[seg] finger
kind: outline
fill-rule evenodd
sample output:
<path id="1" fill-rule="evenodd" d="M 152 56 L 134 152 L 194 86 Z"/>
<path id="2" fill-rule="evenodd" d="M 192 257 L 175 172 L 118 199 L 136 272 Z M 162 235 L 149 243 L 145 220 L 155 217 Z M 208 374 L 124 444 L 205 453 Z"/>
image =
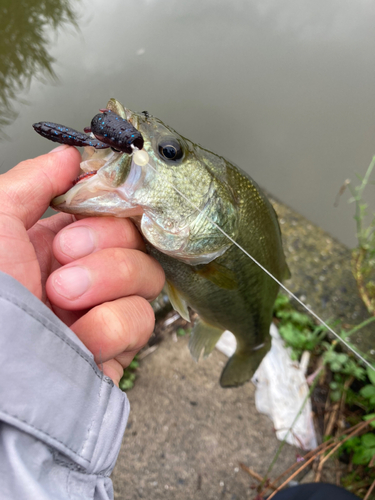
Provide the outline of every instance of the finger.
<path id="1" fill-rule="evenodd" d="M 54 255 L 59 262 L 64 265 L 95 252 L 109 248 L 121 248 L 136 249 L 145 251 L 145 244 L 140 234 L 132 222 L 128 219 L 120 219 L 111 217 L 103 218 L 88 218 L 75 222 L 58 233 L 54 241 L 53 246 Z"/>
<path id="2" fill-rule="evenodd" d="M 51 274 L 47 281 L 46 286 L 47 295 L 51 302 L 61 308 L 71 310 L 78 310 L 91 307 L 104 302 L 131 295 L 139 295 L 148 300 L 155 298 L 160 292 L 164 283 L 164 273 L 159 263 L 150 256 L 140 251 L 131 249 L 112 248 L 101 250 L 60 268 Z"/>
<path id="3" fill-rule="evenodd" d="M 134 356 L 148 341 L 153 331 L 155 323 L 155 317 L 151 306 L 144 298 L 137 296 L 130 296 L 115 301 L 102 304 L 90 310 L 70 327 L 93 354 L 96 362 L 100 364 L 116 358 L 120 358 L 120 363 L 123 367 L 130 363 Z"/>
<path id="4" fill-rule="evenodd" d="M 114 383 L 118 386 L 121 379 L 124 373 L 124 368 L 115 358 L 104 363 L 99 362 L 98 364 L 99 366 L 102 370 L 105 375 L 112 379 Z"/>
<path id="5" fill-rule="evenodd" d="M 41 289 L 38 295 L 44 303 L 46 300 L 45 284 L 47 279 L 51 272 L 60 267 L 58 261 L 54 258 L 52 250 L 53 241 L 57 231 L 68 224 L 72 221 L 73 216 L 68 214 L 58 214 L 47 219 L 39 221 L 27 232 L 27 234 L 34 249 L 40 269 L 41 277 Z M 14 258 L 14 253 L 11 257 Z"/>
<path id="6" fill-rule="evenodd" d="M 32 232 L 36 228 L 42 227 L 47 229 L 52 232 L 56 235 L 60 231 L 67 226 L 75 222 L 76 220 L 75 216 L 71 214 L 63 213 L 58 213 L 47 218 L 41 219 L 29 230 L 29 235 L 31 230 Z"/>
<path id="7" fill-rule="evenodd" d="M 28 230 L 40 218 L 54 197 L 65 192 L 72 186 L 72 182 L 77 176 L 79 172 L 80 154 L 74 147 L 65 146 L 63 148 L 37 158 L 24 161 L 1 176 L 0 185 L 0 211 L 20 219 Z"/>

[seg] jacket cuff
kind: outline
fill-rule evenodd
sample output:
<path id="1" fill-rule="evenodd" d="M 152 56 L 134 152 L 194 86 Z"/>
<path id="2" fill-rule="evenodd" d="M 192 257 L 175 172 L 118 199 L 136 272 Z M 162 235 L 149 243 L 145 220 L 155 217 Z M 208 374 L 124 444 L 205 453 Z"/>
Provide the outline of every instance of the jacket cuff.
<path id="1" fill-rule="evenodd" d="M 44 442 L 90 473 L 104 472 L 109 474 L 114 466 L 119 451 L 129 412 L 128 398 L 98 368 L 91 353 L 68 327 L 61 322 L 47 307 L 11 276 L 0 272 L 0 365 L 2 373 L 0 377 L 0 419 Z"/>

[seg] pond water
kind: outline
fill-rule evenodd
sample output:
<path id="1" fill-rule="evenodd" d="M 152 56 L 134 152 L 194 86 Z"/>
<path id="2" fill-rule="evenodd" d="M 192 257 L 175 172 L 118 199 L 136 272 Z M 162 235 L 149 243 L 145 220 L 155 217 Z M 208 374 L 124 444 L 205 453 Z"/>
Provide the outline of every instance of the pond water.
<path id="1" fill-rule="evenodd" d="M 47 152 L 55 145 L 36 135 L 30 124 L 47 119 L 82 130 L 111 97 L 115 97 L 132 110 L 147 110 L 187 137 L 234 161 L 267 190 L 349 246 L 355 245 L 354 207 L 347 204 L 348 195 L 343 196 L 337 209 L 333 205 L 340 187 L 347 178 L 355 179 L 355 173 L 364 173 L 375 152 L 375 3 L 369 0 L 346 2 L 336 0 L 112 0 L 104 3 L 98 0 L 67 1 L 63 0 L 13 2 L 0 0 L 0 105 L 2 134 L 0 168 L 3 173 L 21 160 Z M 55 74 L 53 79 L 46 69 L 48 65 Z M 373 185 L 367 194 L 373 198 Z"/>

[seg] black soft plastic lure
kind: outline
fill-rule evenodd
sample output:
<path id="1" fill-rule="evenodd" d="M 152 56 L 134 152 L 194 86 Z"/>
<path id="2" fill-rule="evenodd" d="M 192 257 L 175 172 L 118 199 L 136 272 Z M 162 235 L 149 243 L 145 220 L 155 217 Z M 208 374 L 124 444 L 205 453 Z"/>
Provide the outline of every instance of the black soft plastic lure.
<path id="1" fill-rule="evenodd" d="M 140 132 L 129 122 L 112 111 L 106 109 L 92 118 L 90 127 L 84 129 L 85 133 L 80 132 L 74 129 L 58 124 L 50 122 L 40 122 L 33 124 L 34 130 L 44 137 L 54 142 L 75 146 L 91 146 L 97 149 L 111 148 L 128 154 L 132 154 L 132 145 L 142 150 L 143 144 L 143 138 Z"/>

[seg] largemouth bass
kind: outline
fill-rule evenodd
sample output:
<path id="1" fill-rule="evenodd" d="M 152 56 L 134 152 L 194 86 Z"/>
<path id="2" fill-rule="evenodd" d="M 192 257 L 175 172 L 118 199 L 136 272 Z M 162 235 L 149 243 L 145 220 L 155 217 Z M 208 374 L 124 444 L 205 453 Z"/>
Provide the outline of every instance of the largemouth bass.
<path id="1" fill-rule="evenodd" d="M 146 241 L 149 252 L 161 263 L 166 275 L 168 293 L 173 307 L 189 322 L 188 306 L 200 315 L 193 328 L 189 344 L 190 352 L 195 360 L 210 353 L 224 331 L 229 330 L 235 335 L 237 343 L 236 352 L 228 361 L 219 380 L 223 387 L 239 386 L 250 379 L 271 346 L 269 331 L 278 285 L 217 228 L 217 225 L 279 280 L 286 278 L 289 272 L 285 261 L 277 217 L 272 205 L 254 180 L 225 158 L 211 152 L 183 137 L 159 120 L 145 112 L 135 113 L 123 107 L 118 101 L 111 99 L 107 106 L 113 122 L 113 113 L 132 125 L 143 138 L 143 149 L 138 149 L 128 141 L 128 150 L 86 148 L 81 165 L 83 174 L 68 192 L 52 200 L 51 206 L 60 211 L 87 216 L 103 216 L 132 217 Z M 106 142 L 106 136 L 103 131 L 99 141 Z M 116 137 L 111 137 L 111 146 L 115 148 Z M 119 127 L 109 135 L 121 134 Z"/>

